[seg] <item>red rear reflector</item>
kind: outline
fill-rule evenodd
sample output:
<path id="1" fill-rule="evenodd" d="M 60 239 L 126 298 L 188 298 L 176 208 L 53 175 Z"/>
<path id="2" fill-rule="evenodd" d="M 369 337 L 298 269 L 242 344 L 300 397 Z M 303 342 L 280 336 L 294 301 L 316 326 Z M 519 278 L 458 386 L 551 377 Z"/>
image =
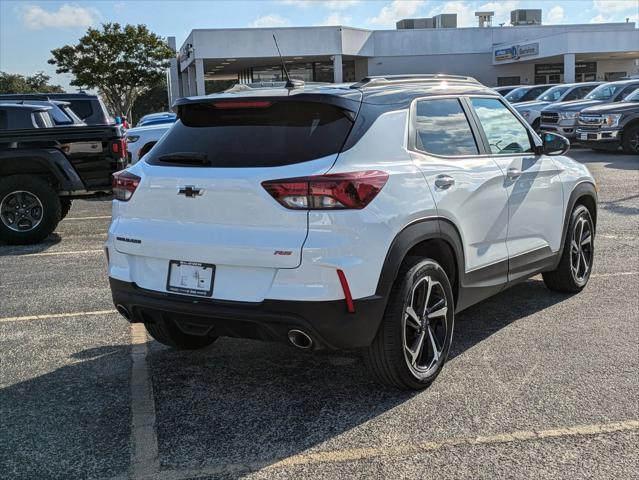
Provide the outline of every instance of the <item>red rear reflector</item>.
<path id="1" fill-rule="evenodd" d="M 376 196 L 388 180 L 388 175 L 385 171 L 368 171 L 341 173 L 267 181 L 263 182 L 262 186 L 283 206 L 290 209 L 328 210 L 333 209 L 361 209 L 367 206 Z"/>
<path id="2" fill-rule="evenodd" d="M 127 144 L 126 139 L 122 138 L 114 141 L 111 144 L 111 149 L 112 153 L 116 155 L 117 158 L 126 158 L 127 150 Z"/>
<path id="3" fill-rule="evenodd" d="M 339 278 L 345 297 L 348 313 L 354 313 L 355 309 L 354 304 L 350 290 L 349 285 L 344 272 L 340 269 L 337 269 L 337 274 Z"/>
<path id="4" fill-rule="evenodd" d="M 140 182 L 141 178 L 138 176 L 131 173 L 126 170 L 122 170 L 113 174 L 112 175 L 112 190 L 115 199 L 122 201 L 128 201 L 132 197 Z"/>
<path id="5" fill-rule="evenodd" d="M 230 109 L 253 108 L 266 108 L 271 106 L 273 102 L 269 101 L 226 101 L 224 102 L 216 102 L 212 104 L 215 108 L 220 109 Z"/>

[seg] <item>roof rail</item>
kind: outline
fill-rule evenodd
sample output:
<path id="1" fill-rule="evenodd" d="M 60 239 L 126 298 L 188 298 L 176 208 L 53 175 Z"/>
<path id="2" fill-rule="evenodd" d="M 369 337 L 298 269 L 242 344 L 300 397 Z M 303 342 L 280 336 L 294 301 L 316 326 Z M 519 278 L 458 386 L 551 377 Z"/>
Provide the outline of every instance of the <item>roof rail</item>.
<path id="1" fill-rule="evenodd" d="M 451 81 L 459 83 L 468 83 L 481 84 L 475 78 L 468 76 L 441 74 L 407 74 L 403 75 L 394 75 L 372 76 L 366 77 L 359 82 L 352 85 L 351 88 L 365 88 L 375 86 L 389 85 L 401 83 L 420 83 L 446 81 Z"/>

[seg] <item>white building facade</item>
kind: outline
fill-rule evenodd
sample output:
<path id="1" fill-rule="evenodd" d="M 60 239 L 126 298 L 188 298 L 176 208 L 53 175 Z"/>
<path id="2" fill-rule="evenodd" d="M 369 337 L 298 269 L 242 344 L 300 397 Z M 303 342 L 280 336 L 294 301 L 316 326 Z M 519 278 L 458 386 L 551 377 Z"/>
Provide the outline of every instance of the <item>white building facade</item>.
<path id="1" fill-rule="evenodd" d="M 273 38 L 275 34 L 290 76 L 306 81 L 337 82 L 357 81 L 368 75 L 423 73 L 469 74 L 488 86 L 602 80 L 613 80 L 623 76 L 639 74 L 639 32 L 634 23 L 610 23 L 606 24 L 463 28 L 438 28 L 373 31 L 342 26 L 244 29 L 194 29 L 176 54 L 169 76 L 171 97 L 212 94 L 230 83 L 244 83 L 281 80 L 284 76 Z"/>

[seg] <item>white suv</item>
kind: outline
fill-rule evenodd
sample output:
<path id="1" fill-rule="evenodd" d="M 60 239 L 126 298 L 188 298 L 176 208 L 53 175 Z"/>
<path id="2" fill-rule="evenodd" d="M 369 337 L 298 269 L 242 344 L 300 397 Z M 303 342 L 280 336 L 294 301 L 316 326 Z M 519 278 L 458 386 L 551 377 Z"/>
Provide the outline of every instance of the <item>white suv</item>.
<path id="1" fill-rule="evenodd" d="M 455 313 L 541 271 L 549 288 L 576 293 L 586 285 L 592 268 L 597 198 L 594 180 L 585 167 L 564 156 L 569 142 L 558 134 L 545 134 L 543 142 L 502 97 L 467 76 L 370 77 L 357 84 L 256 90 L 247 88 L 212 96 L 178 100 L 179 121 L 140 163 L 114 175 L 113 217 L 106 245 L 112 294 L 117 309 L 131 322 L 144 322 L 150 335 L 163 344 L 188 349 L 206 347 L 221 335 L 288 342 L 300 348 L 363 349 L 365 361 L 378 381 L 401 388 L 420 389 L 434 380 L 446 360 L 452 338 Z"/>

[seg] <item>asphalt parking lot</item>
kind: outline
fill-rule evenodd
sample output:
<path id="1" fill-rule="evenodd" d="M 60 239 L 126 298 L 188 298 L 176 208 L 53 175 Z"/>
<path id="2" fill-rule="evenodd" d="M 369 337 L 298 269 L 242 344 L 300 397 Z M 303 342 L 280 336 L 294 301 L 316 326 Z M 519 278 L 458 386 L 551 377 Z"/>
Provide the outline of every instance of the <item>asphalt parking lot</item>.
<path id="1" fill-rule="evenodd" d="M 13 479 L 160 478 L 170 480 L 216 478 L 571 478 L 626 479 L 639 477 L 639 158 L 626 155 L 573 150 L 569 153 L 589 166 L 600 186 L 600 204 L 594 273 L 585 291 L 573 297 L 549 292 L 538 276 L 458 315 L 449 363 L 430 389 L 416 394 L 379 387 L 368 378 L 357 352 L 304 353 L 284 345 L 221 338 L 211 348 L 196 352 L 176 352 L 147 338 L 143 329 L 132 327 L 112 309 L 102 248 L 111 212 L 109 200 L 75 201 L 71 212 L 45 244 L 33 246 L 0 246 L 0 477 Z"/>

